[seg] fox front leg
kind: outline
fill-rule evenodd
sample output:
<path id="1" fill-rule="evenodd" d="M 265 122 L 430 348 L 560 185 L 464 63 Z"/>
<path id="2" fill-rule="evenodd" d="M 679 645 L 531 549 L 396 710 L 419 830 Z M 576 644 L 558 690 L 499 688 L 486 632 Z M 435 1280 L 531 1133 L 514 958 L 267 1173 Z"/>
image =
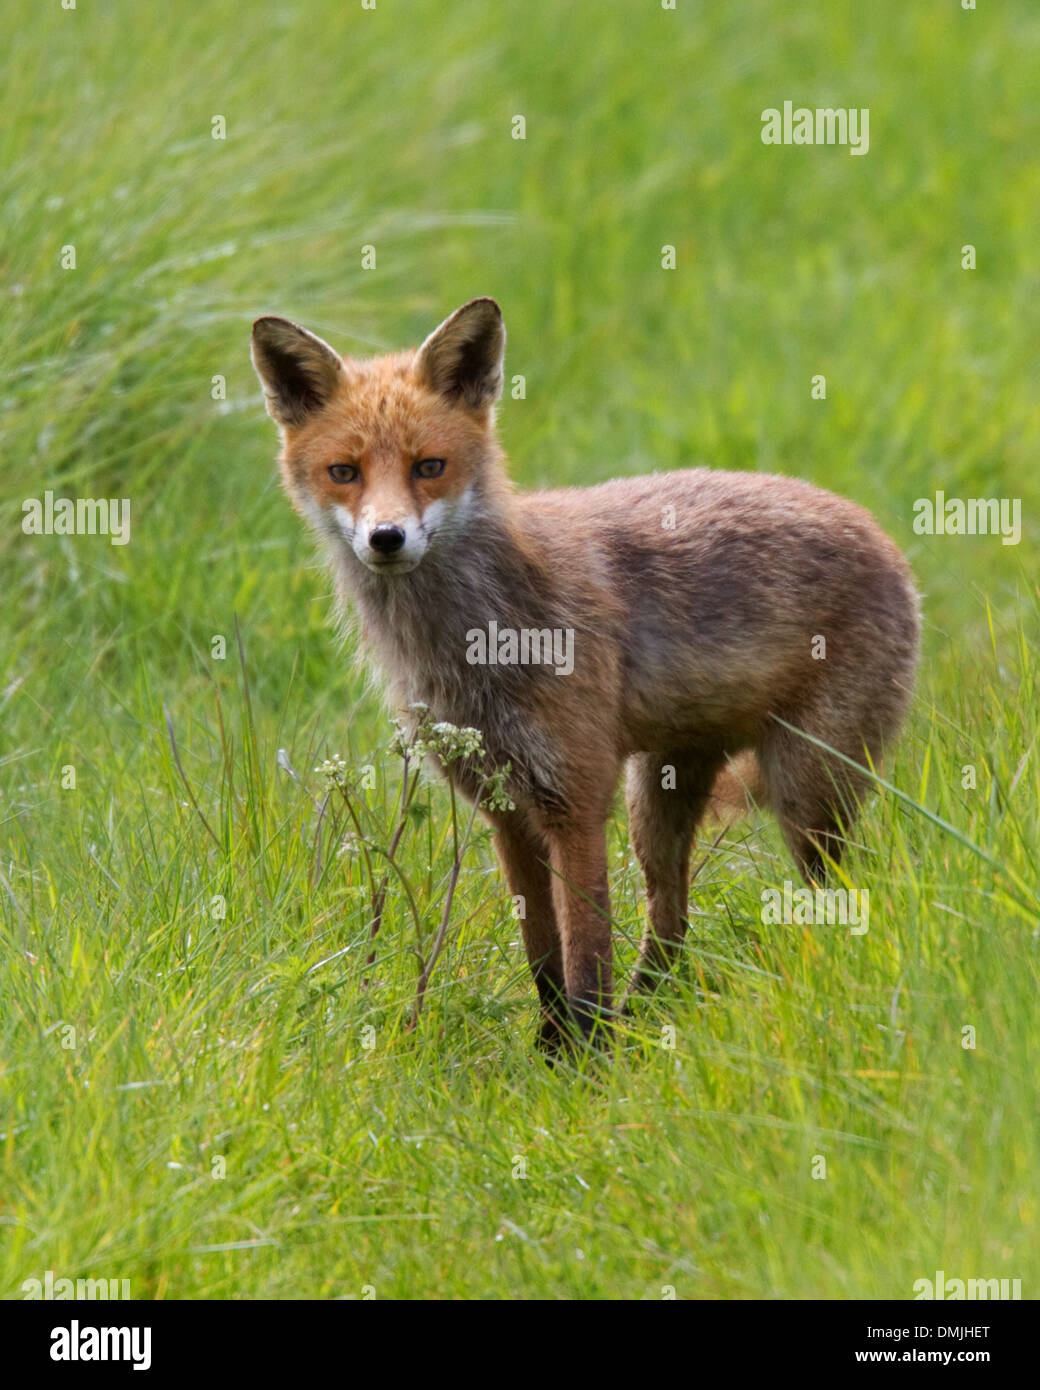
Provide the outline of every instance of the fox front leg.
<path id="1" fill-rule="evenodd" d="M 553 898 L 562 942 L 567 1011 L 572 1028 L 585 1040 L 599 1045 L 608 1040 L 613 1001 L 612 980 L 612 952 L 605 827 L 599 820 L 557 828 L 550 835 Z"/>
<path id="2" fill-rule="evenodd" d="M 541 1016 L 537 1042 L 542 1051 L 554 1054 L 564 1040 L 567 1022 L 566 991 L 562 944 L 554 904 L 549 844 L 537 829 L 518 811 L 503 814 L 495 826 L 495 846 L 505 876 L 518 910 L 525 949 L 539 996 Z"/>

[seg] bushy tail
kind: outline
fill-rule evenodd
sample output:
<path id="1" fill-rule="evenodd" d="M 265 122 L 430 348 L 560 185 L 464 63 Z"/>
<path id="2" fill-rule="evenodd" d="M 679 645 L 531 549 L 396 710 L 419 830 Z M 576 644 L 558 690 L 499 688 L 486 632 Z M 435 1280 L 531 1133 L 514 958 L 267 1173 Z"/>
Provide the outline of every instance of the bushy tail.
<path id="1" fill-rule="evenodd" d="M 763 805 L 765 801 L 765 783 L 760 765 L 756 756 L 751 750 L 746 750 L 732 756 L 717 777 L 713 785 L 706 816 L 719 825 L 728 826 L 748 815 L 755 805 Z"/>

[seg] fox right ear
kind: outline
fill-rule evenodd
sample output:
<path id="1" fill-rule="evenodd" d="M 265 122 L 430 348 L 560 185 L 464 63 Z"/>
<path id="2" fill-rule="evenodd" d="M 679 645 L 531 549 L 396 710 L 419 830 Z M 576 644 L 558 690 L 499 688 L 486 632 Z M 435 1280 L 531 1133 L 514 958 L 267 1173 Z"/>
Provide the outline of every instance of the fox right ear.
<path id="1" fill-rule="evenodd" d="M 268 412 L 280 426 L 297 426 L 327 403 L 336 388 L 342 372 L 341 360 L 331 347 L 317 336 L 286 319 L 267 316 L 255 320 L 252 332 L 251 353 L 253 364 L 264 390 Z"/>
<path id="2" fill-rule="evenodd" d="M 483 297 L 471 301 L 459 308 L 435 329 L 418 349 L 415 366 L 418 375 L 430 388 L 453 402 L 459 401 L 476 410 L 494 403 L 502 392 L 505 333 L 500 308 L 494 299 Z"/>

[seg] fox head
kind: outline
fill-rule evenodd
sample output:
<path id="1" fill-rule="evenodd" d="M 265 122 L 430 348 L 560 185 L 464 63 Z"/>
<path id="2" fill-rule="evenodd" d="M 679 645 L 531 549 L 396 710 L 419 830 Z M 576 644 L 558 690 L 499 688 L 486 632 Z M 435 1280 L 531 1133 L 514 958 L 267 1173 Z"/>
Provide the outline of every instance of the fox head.
<path id="1" fill-rule="evenodd" d="M 476 298 L 455 311 L 414 351 L 362 360 L 342 357 L 320 338 L 285 318 L 261 317 L 253 324 L 252 360 L 264 390 L 268 411 L 279 428 L 283 446 L 280 460 L 283 484 L 294 506 L 330 546 L 390 581 L 415 569 L 431 549 L 447 545 L 458 535 L 501 467 L 494 429 L 494 406 L 502 391 L 505 334 L 499 305 L 491 298 Z"/>

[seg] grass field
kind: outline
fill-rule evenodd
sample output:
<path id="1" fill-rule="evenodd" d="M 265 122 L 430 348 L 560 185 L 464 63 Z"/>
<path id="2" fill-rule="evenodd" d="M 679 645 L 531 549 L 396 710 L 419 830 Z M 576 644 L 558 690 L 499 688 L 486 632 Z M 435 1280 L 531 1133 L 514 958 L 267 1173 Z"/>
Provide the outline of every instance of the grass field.
<path id="1" fill-rule="evenodd" d="M 1039 158 L 1033 129 L 1040 16 L 1031 4 L 777 3 L 525 3 L 200 5 L 15 3 L 5 29 L 3 154 L 0 708 L 0 1294 L 18 1299 L 28 1277 L 129 1277 L 134 1298 L 331 1297 L 546 1298 L 909 1298 L 920 1277 L 1019 1277 L 1025 1298 L 1040 1292 L 1036 1084 L 1040 829 Z M 364 859 L 337 846 L 348 827 L 337 807 L 318 818 L 316 765 L 332 753 L 375 771 L 365 795 L 373 844 L 385 846 L 400 776 L 387 711 L 336 640 L 328 580 L 275 482 L 273 434 L 247 354 L 250 320 L 264 311 L 297 318 L 349 353 L 407 346 L 477 293 L 500 299 L 510 335 L 502 435 L 522 486 L 548 486 L 699 463 L 796 474 L 863 502 L 910 556 L 924 597 L 926 644 L 912 722 L 846 863 L 849 882 L 871 889 L 870 930 L 762 925 L 761 891 L 795 875 L 774 825 L 762 817 L 703 847 L 683 970 L 628 1031 L 609 1066 L 547 1069 L 531 1049 L 537 1011 L 509 902 L 483 835 L 465 859 L 449 937 L 418 1029 L 406 1031 L 417 978 L 416 919 L 427 943 L 439 920 L 452 844 L 446 791 L 422 787 L 370 968 Z M 794 104 L 870 108 L 870 152 L 763 145 L 761 111 Z M 1023 539 L 915 535 L 913 504 L 935 494 L 1022 499 Z M 131 540 L 22 533 L 23 501 L 54 496 L 130 499 Z M 619 804 L 611 830 L 612 893 L 623 966 L 642 928 L 642 892 Z"/>

